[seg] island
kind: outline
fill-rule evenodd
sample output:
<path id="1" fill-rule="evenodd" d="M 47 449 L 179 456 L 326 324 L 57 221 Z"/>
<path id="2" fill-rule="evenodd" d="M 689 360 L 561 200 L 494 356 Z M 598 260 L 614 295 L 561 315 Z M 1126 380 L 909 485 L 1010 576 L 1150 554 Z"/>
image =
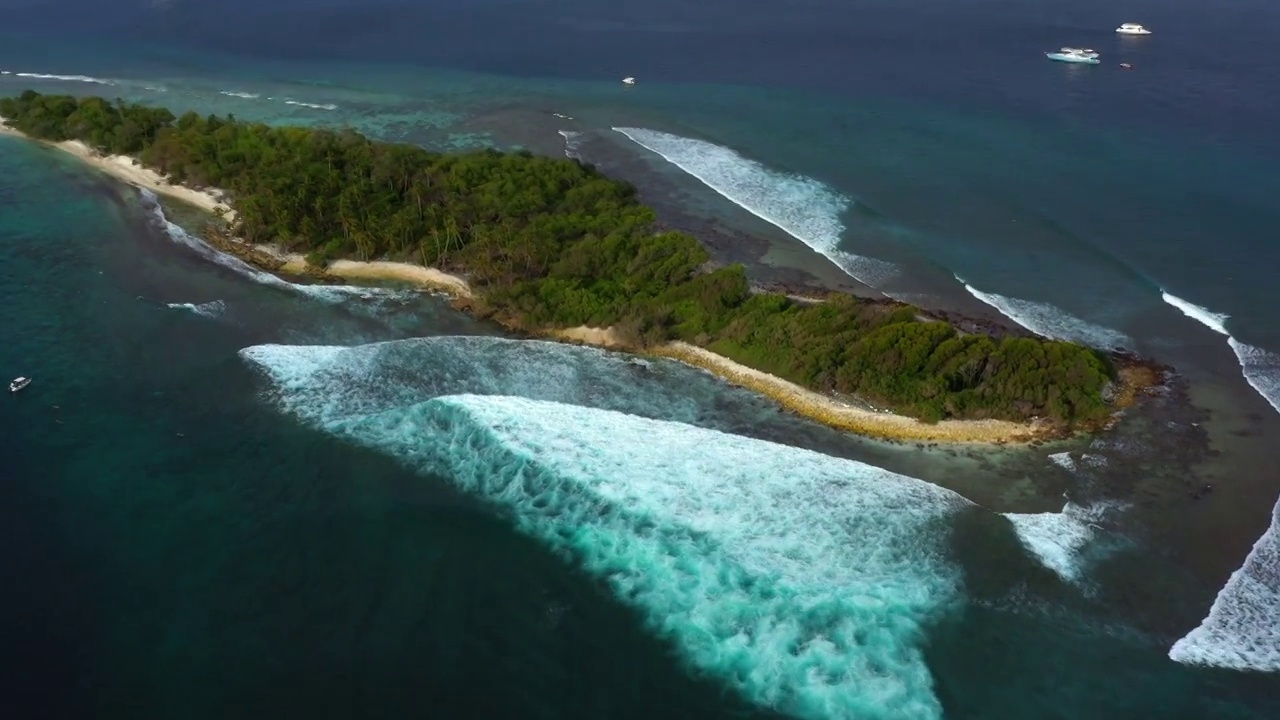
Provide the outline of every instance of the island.
<path id="1" fill-rule="evenodd" d="M 126 180 L 145 174 L 153 188 L 202 205 L 226 221 L 208 231 L 213 243 L 276 271 L 347 267 L 348 278 L 378 267 L 402 268 L 404 277 L 451 292 L 456 306 L 530 336 L 592 343 L 620 350 L 675 358 L 769 395 L 795 411 L 842 429 L 903 440 L 994 442 L 1031 440 L 1102 428 L 1141 390 L 1159 381 L 1151 367 L 1128 356 L 1016 332 L 983 332 L 903 303 L 833 292 L 818 298 L 797 298 L 751 285 L 742 265 L 715 266 L 695 237 L 659 228 L 654 212 L 639 201 L 636 189 L 576 160 L 493 150 L 440 154 L 412 145 L 374 141 L 352 130 L 279 127 L 211 115 L 183 114 L 129 102 L 28 92 L 0 100 L 0 125 L 78 154 Z"/>

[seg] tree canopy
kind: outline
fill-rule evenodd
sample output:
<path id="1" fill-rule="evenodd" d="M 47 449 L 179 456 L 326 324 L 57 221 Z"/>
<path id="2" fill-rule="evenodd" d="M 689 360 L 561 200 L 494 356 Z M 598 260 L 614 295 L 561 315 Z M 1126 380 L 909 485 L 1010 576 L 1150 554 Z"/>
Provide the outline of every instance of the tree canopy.
<path id="1" fill-rule="evenodd" d="M 679 338 L 815 390 L 855 395 L 929 421 L 947 418 L 1053 419 L 1066 424 L 1102 419 L 1109 411 L 1102 394 L 1114 372 L 1107 357 L 1087 347 L 1052 340 L 963 334 L 947 323 L 927 320 L 914 307 L 833 293 L 825 303 L 797 303 L 780 294 L 752 292 L 742 265 L 713 268 L 697 239 L 681 232 L 657 232 L 653 211 L 639 202 L 633 185 L 608 178 L 578 161 L 492 151 L 440 154 L 412 145 L 377 142 L 355 132 L 266 125 L 192 113 L 176 117 L 167 110 L 93 97 L 51 96 L 28 91 L 16 98 L 0 98 L 0 116 L 27 135 L 50 141 L 79 140 L 104 153 L 132 155 L 177 183 L 224 190 L 237 213 L 235 233 L 250 242 L 274 242 L 320 265 L 337 258 L 384 259 L 423 264 L 468 276 L 489 313 L 526 330 L 583 325 L 616 327 L 636 345 Z"/>

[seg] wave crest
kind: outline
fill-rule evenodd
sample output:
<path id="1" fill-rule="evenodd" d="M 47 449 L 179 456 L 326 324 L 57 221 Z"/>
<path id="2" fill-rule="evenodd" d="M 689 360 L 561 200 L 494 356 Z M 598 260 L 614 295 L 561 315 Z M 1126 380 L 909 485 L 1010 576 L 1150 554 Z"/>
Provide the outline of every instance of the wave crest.
<path id="1" fill-rule="evenodd" d="M 197 315 L 208 318 L 216 318 L 224 314 L 226 309 L 225 303 L 220 300 L 214 300 L 209 302 L 197 304 L 189 303 L 167 303 L 168 308 L 187 310 Z"/>
<path id="2" fill-rule="evenodd" d="M 851 200 L 813 178 L 773 171 L 731 149 L 707 142 L 643 128 L 615 127 L 616 131 L 675 165 L 742 208 L 780 228 L 830 260 L 844 272 L 865 285 L 878 287 L 896 275 L 898 270 L 891 263 L 850 253 L 840 249 L 841 236 L 845 229 L 840 217 L 851 205 Z"/>
<path id="3" fill-rule="evenodd" d="M 980 291 L 958 276 L 954 276 L 971 295 L 990 306 L 1020 326 L 1046 338 L 1076 342 L 1100 349 L 1115 350 L 1133 345 L 1131 339 L 1124 333 L 1080 319 L 1048 303 L 1021 299 Z"/>

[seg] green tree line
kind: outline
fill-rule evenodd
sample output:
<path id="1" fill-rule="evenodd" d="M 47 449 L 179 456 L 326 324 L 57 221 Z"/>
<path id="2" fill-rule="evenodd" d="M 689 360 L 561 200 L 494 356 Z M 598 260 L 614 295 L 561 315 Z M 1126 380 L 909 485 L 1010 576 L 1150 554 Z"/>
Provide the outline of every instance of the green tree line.
<path id="1" fill-rule="evenodd" d="M 50 142 L 77 139 L 105 153 L 131 155 L 180 184 L 226 190 L 237 214 L 235 233 L 252 242 L 274 242 L 321 265 L 336 258 L 381 259 L 418 263 L 465 275 L 476 289 L 484 311 L 525 330 L 582 325 L 615 326 L 636 345 L 679 338 L 819 391 L 853 395 L 929 421 L 947 418 L 1053 419 L 1068 424 L 1104 418 L 1108 410 L 1102 394 L 1115 373 L 1106 355 L 1075 344 L 1038 339 L 963 334 L 947 323 L 930 321 L 913 307 L 833 293 L 825 303 L 797 303 L 779 294 L 752 292 L 742 266 L 711 267 L 702 245 L 685 233 L 656 231 L 654 211 L 638 202 L 634 186 L 608 178 L 580 162 L 492 150 L 441 155 L 412 145 L 375 142 L 353 131 L 282 127 L 190 113 L 177 117 L 167 110 L 94 97 L 51 96 L 28 91 L 18 97 L 0 99 L 0 113 L 13 128 Z"/>

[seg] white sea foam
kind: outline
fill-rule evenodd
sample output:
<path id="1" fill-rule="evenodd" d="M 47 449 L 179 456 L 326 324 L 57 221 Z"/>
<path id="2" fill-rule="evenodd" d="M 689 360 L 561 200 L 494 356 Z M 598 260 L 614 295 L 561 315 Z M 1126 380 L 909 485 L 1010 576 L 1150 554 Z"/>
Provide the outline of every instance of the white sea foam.
<path id="1" fill-rule="evenodd" d="M 116 85 L 115 81 L 83 75 L 65 75 L 38 73 L 19 72 L 13 74 L 17 77 L 22 77 L 34 79 L 51 80 L 74 82 L 79 82 L 104 85 Z"/>
<path id="2" fill-rule="evenodd" d="M 733 150 L 707 142 L 643 128 L 615 127 L 613 129 L 680 168 L 744 209 L 777 226 L 829 259 L 851 277 L 869 286 L 877 287 L 895 275 L 897 270 L 891 263 L 856 255 L 840 249 L 841 236 L 845 229 L 840 217 L 850 206 L 851 200 L 813 178 L 773 171 Z"/>
<path id="3" fill-rule="evenodd" d="M 1104 532 L 1099 523 L 1107 513 L 1123 507 L 1113 503 L 1103 503 L 1096 507 L 1085 507 L 1068 502 L 1060 513 L 1007 513 L 1003 515 L 1013 524 L 1016 533 L 1023 546 L 1046 567 L 1068 582 L 1083 583 L 1088 565 L 1086 553 Z"/>
<path id="4" fill-rule="evenodd" d="M 1162 290 L 1161 292 L 1162 298 L 1166 303 L 1178 309 L 1188 317 L 1193 319 L 1220 334 L 1229 336 L 1230 332 L 1226 328 L 1226 323 L 1229 318 L 1227 314 L 1214 312 L 1206 308 L 1199 306 Z"/>
<path id="5" fill-rule="evenodd" d="M 581 132 L 561 130 L 559 133 L 564 139 L 565 143 L 565 156 L 571 159 L 581 159 L 579 152 L 580 139 L 582 134 Z"/>
<path id="6" fill-rule="evenodd" d="M 562 119 L 573 120 L 574 118 L 570 116 L 557 112 L 553 112 L 552 115 Z"/>
<path id="7" fill-rule="evenodd" d="M 367 403 L 350 404 L 295 390 L 287 379 L 332 366 L 343 351 L 332 347 L 285 355 L 277 348 L 249 348 L 241 353 L 275 377 L 280 405 L 316 427 L 388 453 L 428 474 L 448 478 L 462 490 L 502 507 L 517 528 L 575 560 L 645 614 L 652 629 L 673 642 L 689 663 L 733 686 L 749 700 L 801 718 L 939 718 L 942 712 L 919 647 L 926 624 L 958 597 L 960 577 L 945 553 L 948 518 L 975 507 L 951 491 L 864 464 L 694 427 L 601 410 L 514 397 L 457 395 L 366 413 Z"/>
<path id="8" fill-rule="evenodd" d="M 314 109 L 328 110 L 330 111 L 339 109 L 337 105 L 329 103 L 321 104 L 290 100 L 283 100 L 285 104 L 304 107 Z"/>
<path id="9" fill-rule="evenodd" d="M 241 354 L 263 368 L 276 385 L 287 388 L 291 404 L 318 407 L 334 402 L 346 413 L 374 414 L 452 394 L 518 395 L 529 398 L 619 411 L 642 416 L 691 423 L 716 423 L 719 416 L 711 407 L 742 410 L 722 397 L 713 403 L 704 396 L 722 386 L 698 372 L 679 364 L 663 361 L 638 365 L 630 355 L 554 342 L 471 336 L 447 336 L 406 339 L 348 347 L 277 345 L 258 345 Z"/>
<path id="10" fill-rule="evenodd" d="M 1048 458 L 1054 464 L 1066 470 L 1073 472 L 1076 470 L 1076 463 L 1069 452 L 1062 452 L 1049 455 Z"/>
<path id="11" fill-rule="evenodd" d="M 1280 672 L 1280 528 L 1280 501 L 1272 511 L 1272 523 L 1255 544 L 1241 567 L 1234 572 L 1219 592 L 1207 616 L 1200 625 L 1175 643 L 1169 653 L 1171 659 L 1185 664 L 1213 666 L 1241 670 Z M 1229 315 L 1215 312 L 1162 291 L 1162 297 L 1167 303 L 1216 332 L 1227 336 L 1228 344 L 1236 355 L 1246 382 L 1280 413 L 1280 356 L 1237 340 L 1227 329 Z"/>
<path id="12" fill-rule="evenodd" d="M 1227 341 L 1237 357 L 1246 380 L 1276 411 L 1280 413 L 1280 355 L 1241 342 L 1230 336 Z"/>
<path id="13" fill-rule="evenodd" d="M 258 99 L 261 95 L 253 93 L 238 91 L 219 91 L 219 93 L 226 96 L 247 99 Z"/>
<path id="14" fill-rule="evenodd" d="M 309 297 L 328 304 L 339 304 L 354 299 L 373 301 L 378 307 L 390 301 L 399 303 L 406 301 L 415 294 L 411 291 L 343 285 L 309 285 L 290 283 L 276 276 L 258 269 L 234 256 L 219 251 L 172 222 L 165 216 L 156 196 L 152 191 L 141 187 L 140 192 L 152 220 L 173 241 L 194 251 L 205 259 L 229 269 L 259 283 Z"/>
<path id="15" fill-rule="evenodd" d="M 1080 319 L 1048 303 L 1021 299 L 980 291 L 957 275 L 956 280 L 961 282 L 969 293 L 1021 326 L 1043 337 L 1076 342 L 1100 349 L 1112 350 L 1129 346 L 1133 343 L 1128 336 L 1118 331 Z"/>
<path id="16" fill-rule="evenodd" d="M 1175 643 L 1169 651 L 1169 658 L 1181 663 L 1251 671 L 1280 672 L 1280 504 L 1273 508 L 1271 524 L 1251 549 L 1243 565 L 1232 574 L 1217 596 L 1206 617 L 1201 624 Z"/>
<path id="17" fill-rule="evenodd" d="M 1248 384 L 1266 400 L 1276 411 L 1280 413 L 1280 355 L 1242 342 L 1230 334 L 1227 325 L 1230 315 L 1223 313 L 1218 313 L 1161 290 L 1164 301 L 1210 329 L 1227 337 L 1229 345 L 1235 354 Z"/>
<path id="18" fill-rule="evenodd" d="M 187 310 L 203 317 L 214 318 L 221 316 L 225 312 L 226 308 L 224 301 L 219 300 L 215 300 L 209 302 L 197 304 L 189 303 L 168 303 L 167 306 L 174 309 L 182 309 Z"/>

